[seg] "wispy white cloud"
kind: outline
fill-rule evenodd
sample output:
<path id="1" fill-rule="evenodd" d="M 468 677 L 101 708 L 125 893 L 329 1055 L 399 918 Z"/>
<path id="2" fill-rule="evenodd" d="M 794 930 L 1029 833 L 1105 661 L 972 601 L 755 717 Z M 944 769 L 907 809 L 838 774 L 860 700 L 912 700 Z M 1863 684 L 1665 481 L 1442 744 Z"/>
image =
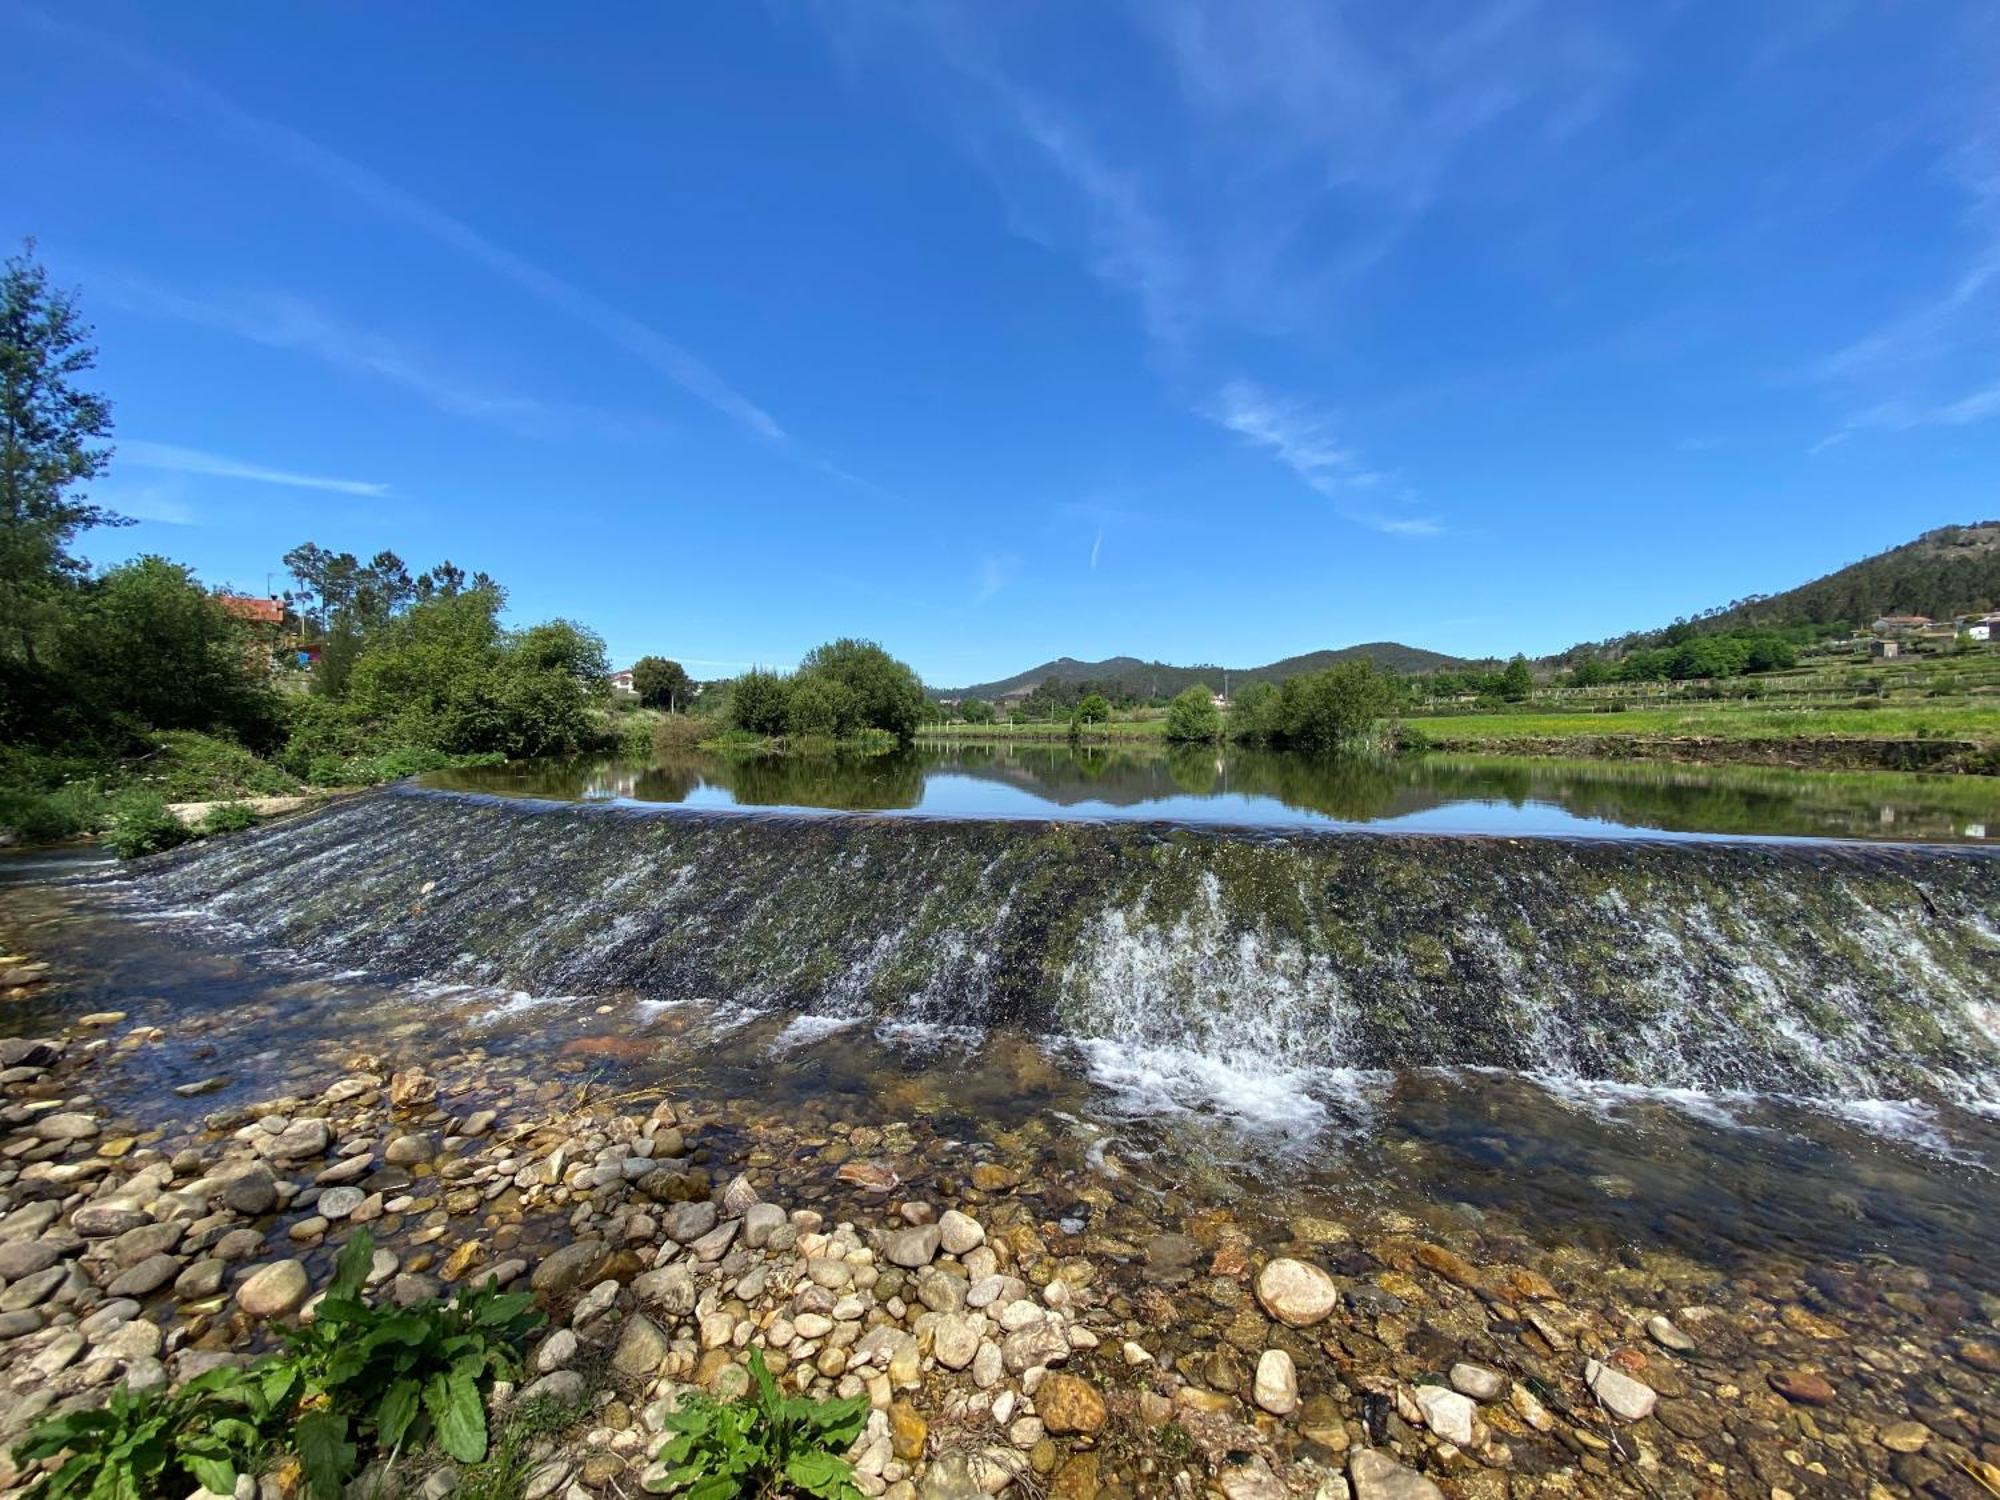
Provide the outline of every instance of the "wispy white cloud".
<path id="1" fill-rule="evenodd" d="M 974 598 L 981 603 L 989 600 L 1006 588 L 1018 574 L 1021 559 L 1012 554 L 992 554 L 981 558 L 975 573 L 974 586 Z"/>
<path id="2" fill-rule="evenodd" d="M 389 485 L 375 482 L 311 475 L 275 468 L 183 446 L 139 440 L 125 439 L 116 444 L 115 459 L 139 467 L 170 472 L 377 498 L 388 493 Z"/>
<path id="3" fill-rule="evenodd" d="M 1104 532 L 1101 526 L 1096 533 L 1089 554 L 1089 568 L 1093 571 L 1097 570 L 1104 537 Z"/>
<path id="4" fill-rule="evenodd" d="M 1867 430 L 1902 432 L 1925 428 L 1966 426 L 2000 417 L 2000 238 L 2000 87 L 1993 82 L 2000 63 L 2000 30 L 1985 13 L 1981 24 L 1960 29 L 1952 38 L 1962 75 L 1918 106 L 1911 130 L 1933 154 L 1933 178 L 1958 194 L 1963 229 L 1956 264 L 1942 285 L 1933 285 L 1901 314 L 1855 338 L 1806 372 L 1854 410 L 1832 433 L 1808 450 L 1815 454 Z"/>
<path id="5" fill-rule="evenodd" d="M 420 233 L 479 264 L 604 337 L 759 438 L 782 447 L 792 444 L 789 435 L 776 419 L 690 351 L 638 319 L 486 237 L 470 225 L 290 127 L 248 111 L 193 76 L 110 37 L 30 8 L 21 12 L 45 32 L 88 47 L 145 80 L 165 98 L 206 118 L 216 129 L 285 166 L 349 195 L 383 218 Z"/>
<path id="6" fill-rule="evenodd" d="M 176 479 L 154 483 L 113 482 L 92 487 L 90 498 L 115 513 L 133 520 L 181 526 L 200 525 L 196 508 L 184 497 L 182 484 Z"/>
<path id="7" fill-rule="evenodd" d="M 1391 536 L 1424 537 L 1442 534 L 1447 528 L 1435 517 L 1402 514 L 1356 505 L 1354 495 L 1388 488 L 1392 477 L 1367 466 L 1354 450 L 1340 440 L 1331 417 L 1302 401 L 1275 395 L 1240 377 L 1226 383 L 1202 413 L 1256 447 L 1265 450 L 1317 492 L 1331 499 L 1341 517 Z"/>
<path id="8" fill-rule="evenodd" d="M 301 352 L 341 371 L 381 382 L 413 396 L 438 411 L 537 437 L 568 437 L 580 431 L 628 437 L 666 430 L 657 420 L 630 417 L 581 404 L 557 402 L 499 392 L 391 338 L 350 323 L 301 298 L 287 294 L 244 292 L 196 297 L 126 271 L 105 269 L 90 273 L 93 295 L 110 305 L 218 330 L 263 346 Z"/>

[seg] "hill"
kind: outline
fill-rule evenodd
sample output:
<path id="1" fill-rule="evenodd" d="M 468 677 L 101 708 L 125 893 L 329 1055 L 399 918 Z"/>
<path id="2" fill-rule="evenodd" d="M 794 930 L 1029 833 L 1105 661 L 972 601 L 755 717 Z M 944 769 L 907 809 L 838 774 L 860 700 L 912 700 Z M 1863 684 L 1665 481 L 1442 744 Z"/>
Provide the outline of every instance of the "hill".
<path id="1" fill-rule="evenodd" d="M 1004 679 L 957 688 L 932 688 L 933 696 L 955 700 L 970 697 L 998 700 L 1024 696 L 1046 681 L 1089 684 L 1101 689 L 1109 683 L 1137 696 L 1170 696 L 1197 682 L 1221 690 L 1225 675 L 1232 690 L 1254 681 L 1280 682 L 1293 675 L 1321 670 L 1346 660 L 1363 657 L 1386 669 L 1406 673 L 1461 666 L 1458 658 L 1393 642 L 1376 642 L 1294 656 L 1259 667 L 1225 668 L 1214 665 L 1179 666 L 1122 655 L 1090 663 L 1063 656 Z"/>
<path id="2" fill-rule="evenodd" d="M 2000 606 L 2000 520 L 1939 528 L 1903 544 L 1781 593 L 1735 601 L 1699 617 L 1703 630 L 1725 630 L 1764 626 L 1848 624 L 1862 629 L 1883 614 L 1918 614 L 1941 619 Z"/>

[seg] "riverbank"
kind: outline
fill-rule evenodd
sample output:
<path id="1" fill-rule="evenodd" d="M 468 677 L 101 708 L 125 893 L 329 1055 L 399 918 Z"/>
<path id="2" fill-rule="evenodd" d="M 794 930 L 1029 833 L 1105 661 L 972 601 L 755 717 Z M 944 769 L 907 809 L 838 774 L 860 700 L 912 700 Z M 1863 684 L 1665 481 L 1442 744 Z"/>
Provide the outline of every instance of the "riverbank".
<path id="1" fill-rule="evenodd" d="M 1070 1499 L 1209 1491 L 1236 1500 L 1285 1496 L 1555 1496 L 1559 1494 L 1860 1494 L 1876 1483 L 1947 1494 L 1957 1462 L 1991 1462 L 1998 1350 L 1961 1322 L 1993 1319 L 1894 1272 L 1850 1278 L 1655 1262 L 1644 1269 L 1394 1214 L 1256 1225 L 1211 1205 L 1122 1195 L 1116 1161 L 1093 1183 L 1019 1143 L 958 1152 L 921 1117 L 876 1128 L 773 1118 L 757 1102 L 622 1091 L 598 1066 L 617 1038 L 532 1070 L 473 1052 L 399 1060 L 353 1051 L 288 1093 L 185 1120 L 132 1108 L 115 1081 L 167 1038 L 104 1013 L 56 1035 L 5 1044 L 0 1380 L 11 1390 L 7 1440 L 58 1405 L 91 1404 L 116 1385 L 151 1388 L 258 1350 L 308 1306 L 335 1248 L 362 1223 L 377 1237 L 374 1296 L 408 1303 L 489 1278 L 532 1291 L 551 1321 L 519 1389 L 496 1393 L 496 1433 L 535 1397 L 555 1398 L 571 1419 L 515 1453 L 517 1494 L 618 1497 L 654 1479 L 664 1417 L 692 1390 L 739 1393 L 754 1349 L 790 1391 L 868 1397 L 868 1426 L 851 1454 L 864 1495 L 959 1500 L 1016 1487 Z M 394 1492 L 450 1493 L 451 1462 L 420 1451 L 375 1474 Z"/>
<path id="2" fill-rule="evenodd" d="M 444 1000 L 398 1025 L 340 1006 L 349 1031 L 291 1030 L 282 1054 L 265 1050 L 296 1001 L 275 985 L 253 1001 L 205 1011 L 78 1012 L 101 996 L 31 952 L 15 1015 L 62 1022 L 0 1048 L 0 1381 L 10 1393 L 6 1442 L 41 1415 L 248 1356 L 302 1315 L 356 1225 L 375 1235 L 374 1298 L 414 1302 L 490 1278 L 531 1292 L 550 1321 L 517 1388 L 496 1391 L 492 1418 L 507 1473 L 406 1452 L 385 1491 L 629 1498 L 654 1479 L 665 1417 L 693 1391 L 740 1392 L 757 1349 L 789 1392 L 867 1397 L 869 1422 L 851 1453 L 862 1493 L 899 1500 L 965 1500 L 1010 1489 L 1023 1496 L 1398 1497 L 1976 1495 L 1964 1466 L 2000 1462 L 2000 1299 L 1979 1280 L 1976 1231 L 1956 1260 L 1926 1272 L 1888 1258 L 1731 1250 L 1689 1226 L 1688 1249 L 1528 1230 L 1506 1210 L 1425 1205 L 1379 1189 L 1340 1209 L 1213 1194 L 1189 1164 L 1133 1158 L 1072 1136 L 1054 1115 L 988 1126 L 908 1085 L 797 1100 L 646 1061 L 660 1051 L 620 1007 L 585 1008 L 532 1050 L 491 1049 Z M 1006 1053 L 1019 1092 L 1047 1086 L 1032 1047 Z M 291 1493 L 282 1465 L 268 1493 Z"/>

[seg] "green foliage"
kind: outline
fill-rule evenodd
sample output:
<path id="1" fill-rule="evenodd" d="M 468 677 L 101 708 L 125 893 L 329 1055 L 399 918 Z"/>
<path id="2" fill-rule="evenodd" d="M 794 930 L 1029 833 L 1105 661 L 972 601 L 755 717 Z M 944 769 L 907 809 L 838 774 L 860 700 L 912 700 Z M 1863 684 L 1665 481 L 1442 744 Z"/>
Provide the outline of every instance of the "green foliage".
<path id="1" fill-rule="evenodd" d="M 316 780 L 331 760 L 350 760 L 401 746 L 453 756 L 481 754 L 528 757 L 575 753 L 598 745 L 604 733 L 599 710 L 606 696 L 608 671 L 602 640 L 571 622 L 557 620 L 509 634 L 497 623 L 502 597 L 497 587 L 484 585 L 454 592 L 435 592 L 382 619 L 360 638 L 341 692 L 325 691 L 292 707 L 286 762 Z"/>
<path id="2" fill-rule="evenodd" d="M 787 707 L 785 732 L 796 737 L 842 738 L 860 729 L 860 703 L 855 693 L 843 682 L 824 678 L 803 676 L 794 682 Z"/>
<path id="3" fill-rule="evenodd" d="M 1169 705 L 1165 726 L 1165 736 L 1170 742 L 1214 742 L 1223 736 L 1223 713 L 1214 705 L 1212 692 L 1203 684 L 1194 684 L 1177 695 Z"/>
<path id="4" fill-rule="evenodd" d="M 127 784 L 158 792 L 165 800 L 175 802 L 294 794 L 300 789 L 297 780 L 280 768 L 264 761 L 233 741 L 189 731 L 174 731 L 145 736 L 146 750 L 123 771 Z"/>
<path id="5" fill-rule="evenodd" d="M 39 1421 L 13 1451 L 14 1460 L 25 1467 L 67 1452 L 70 1456 L 53 1469 L 39 1474 L 26 1492 L 27 1500 L 136 1500 L 153 1495 L 180 1495 L 198 1486 L 227 1495 L 264 1445 L 261 1429 L 268 1411 L 256 1382 L 243 1370 L 223 1367 L 192 1379 L 171 1393 L 159 1388 L 138 1392 L 118 1386 L 102 1409 L 74 1411 Z"/>
<path id="6" fill-rule="evenodd" d="M 792 681 L 779 674 L 753 669 L 735 680 L 730 691 L 730 715 L 733 728 L 758 736 L 776 736 L 786 732 Z"/>
<path id="7" fill-rule="evenodd" d="M 51 287 L 45 270 L 34 260 L 32 240 L 0 268 L 0 661 L 15 661 L 33 673 L 52 633 L 59 627 L 65 597 L 85 570 L 68 549 L 78 533 L 94 526 L 123 524 L 119 517 L 88 503 L 76 487 L 101 475 L 109 461 L 110 403 L 80 388 L 77 381 L 95 366 L 96 351 L 73 294 Z M 0 678 L 0 687 L 12 688 L 12 673 Z M 0 726 L 12 716 L 0 710 Z"/>
<path id="8" fill-rule="evenodd" d="M 299 1423 L 298 1446 L 308 1483 L 321 1500 L 336 1500 L 365 1441 L 384 1451 L 415 1445 L 433 1434 L 444 1451 L 462 1462 L 476 1462 L 486 1454 L 487 1436 L 483 1394 L 494 1379 L 510 1377 L 520 1369 L 520 1350 L 540 1320 L 529 1294 L 502 1294 L 495 1283 L 460 1291 L 450 1302 L 431 1300 L 403 1308 L 371 1306 L 361 1298 L 373 1253 L 373 1235 L 362 1229 L 343 1246 L 332 1280 L 310 1323 L 285 1331 L 286 1354 L 260 1367 L 263 1395 L 274 1410 L 305 1402 L 313 1414 Z"/>
<path id="9" fill-rule="evenodd" d="M 807 654 L 794 681 L 794 690 L 807 683 L 820 683 L 843 689 L 852 706 L 852 729 L 877 728 L 905 741 L 913 736 L 921 718 L 924 693 L 916 672 L 871 641 L 844 638 L 819 646 Z"/>
<path id="10" fill-rule="evenodd" d="M 1100 694 L 1093 693 L 1082 698 L 1077 704 L 1071 715 L 1071 728 L 1072 734 L 1086 725 L 1106 723 L 1110 720 L 1112 709 L 1108 700 Z"/>
<path id="11" fill-rule="evenodd" d="M 1533 690 L 1534 681 L 1531 669 L 1524 656 L 1516 654 L 1508 663 L 1500 678 L 1500 695 L 1509 701 L 1520 701 L 1526 699 Z"/>
<path id="12" fill-rule="evenodd" d="M 78 783 L 47 791 L 22 788 L 0 787 L 0 829 L 27 843 L 45 843 L 76 837 L 100 827 L 107 810 L 102 795 L 95 786 Z"/>
<path id="13" fill-rule="evenodd" d="M 271 743 L 276 731 L 276 706 L 268 683 L 269 655 L 184 566 L 150 554 L 113 568 L 78 592 L 53 657 L 76 693 L 107 717 L 120 716 L 163 730 L 228 730 L 251 742 Z"/>
<path id="14" fill-rule="evenodd" d="M 645 706 L 674 712 L 684 708 L 693 697 L 694 683 L 679 662 L 655 656 L 647 656 L 639 659 L 632 668 L 632 686 L 640 701 Z"/>
<path id="15" fill-rule="evenodd" d="M 669 714 L 661 717 L 652 729 L 651 749 L 654 755 L 662 759 L 684 757 L 697 749 L 707 732 L 707 725 L 685 714 Z"/>
<path id="16" fill-rule="evenodd" d="M 250 807 L 241 802 L 223 802 L 210 807 L 201 821 L 199 832 L 204 837 L 245 831 L 256 826 L 257 817 Z"/>
<path id="17" fill-rule="evenodd" d="M 841 1457 L 865 1427 L 869 1406 L 866 1395 L 823 1403 L 782 1396 L 764 1364 L 761 1351 L 752 1350 L 750 1361 L 753 1388 L 737 1401 L 722 1403 L 696 1393 L 664 1422 L 670 1439 L 658 1454 L 666 1469 L 664 1478 L 649 1486 L 661 1492 L 681 1492 L 685 1500 L 747 1500 L 786 1494 L 811 1496 L 818 1500 L 861 1500 L 849 1464 Z"/>
<path id="18" fill-rule="evenodd" d="M 115 1390 L 106 1409 L 43 1419 L 14 1452 L 18 1462 L 38 1462 L 69 1449 L 72 1457 L 30 1489 L 33 1500 L 126 1500 L 181 1493 L 196 1484 L 226 1495 L 254 1458 L 271 1443 L 289 1441 L 315 1500 L 338 1500 L 368 1447 L 384 1452 L 415 1446 L 434 1436 L 442 1451 L 467 1464 L 487 1456 L 485 1394 L 495 1379 L 517 1375 L 525 1341 L 540 1322 L 529 1294 L 501 1294 L 494 1283 L 401 1308 L 371 1306 L 361 1297 L 374 1252 L 372 1234 L 362 1229 L 345 1244 L 313 1322 L 284 1332 L 286 1349 L 244 1368 L 210 1371 L 172 1392 Z"/>
<path id="19" fill-rule="evenodd" d="M 165 800 L 156 793 L 145 790 L 131 790 L 113 800 L 105 843 L 121 858 L 130 859 L 171 848 L 190 840 L 194 835 L 167 807 Z"/>
<path id="20" fill-rule="evenodd" d="M 959 717 L 968 724 L 988 724 L 994 721 L 996 714 L 994 706 L 985 700 L 974 697 L 963 700 L 959 706 Z"/>
<path id="21" fill-rule="evenodd" d="M 1367 660 L 1351 660 L 1321 672 L 1287 678 L 1280 691 L 1276 712 L 1276 740 L 1290 748 L 1314 752 L 1332 751 L 1355 742 L 1370 732 L 1375 724 L 1393 711 L 1397 696 L 1394 679 L 1376 670 Z"/>
<path id="22" fill-rule="evenodd" d="M 1239 742 L 1260 745 L 1271 743 L 1279 734 L 1278 711 L 1281 691 L 1273 682 L 1252 682 L 1237 692 L 1228 709 L 1227 727 L 1230 738 Z"/>

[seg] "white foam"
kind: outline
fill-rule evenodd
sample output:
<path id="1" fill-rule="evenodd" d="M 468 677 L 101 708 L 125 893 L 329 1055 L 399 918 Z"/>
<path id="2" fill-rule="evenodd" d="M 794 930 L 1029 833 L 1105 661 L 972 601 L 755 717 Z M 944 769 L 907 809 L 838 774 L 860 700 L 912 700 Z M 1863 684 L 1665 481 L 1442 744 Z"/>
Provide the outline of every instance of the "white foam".
<path id="1" fill-rule="evenodd" d="M 864 1015 L 827 1015 L 810 1014 L 797 1016 L 770 1042 L 769 1051 L 776 1055 L 809 1046 L 828 1037 L 858 1026 L 869 1018 Z"/>

